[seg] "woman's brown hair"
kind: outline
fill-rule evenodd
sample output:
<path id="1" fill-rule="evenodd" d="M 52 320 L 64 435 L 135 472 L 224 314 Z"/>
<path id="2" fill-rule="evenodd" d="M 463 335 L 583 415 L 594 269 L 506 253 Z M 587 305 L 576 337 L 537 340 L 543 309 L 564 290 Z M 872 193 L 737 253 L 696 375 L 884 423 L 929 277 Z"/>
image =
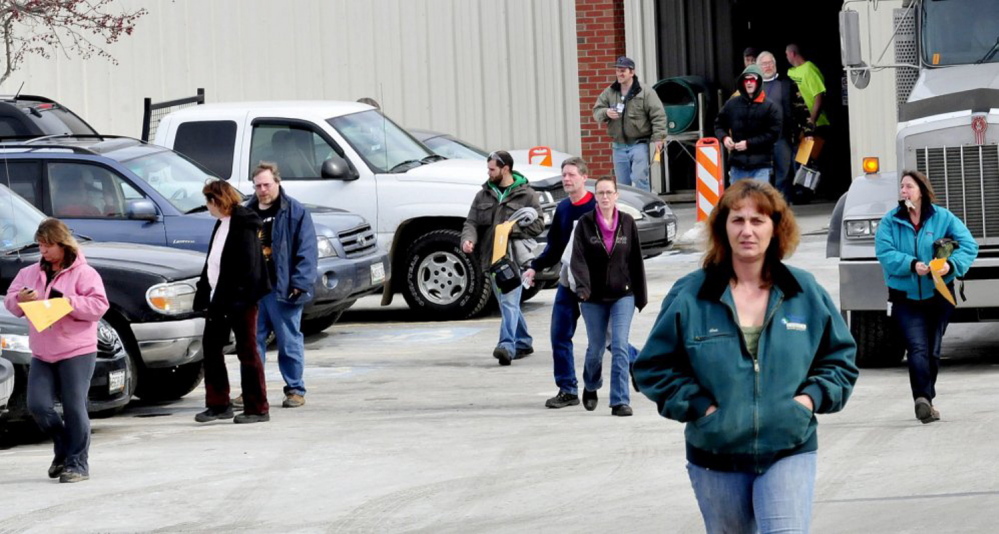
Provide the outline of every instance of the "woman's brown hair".
<path id="1" fill-rule="evenodd" d="M 46 218 L 40 224 L 34 236 L 35 241 L 42 244 L 51 245 L 60 245 L 64 250 L 63 268 L 71 266 L 77 257 L 79 249 L 79 245 L 72 234 L 71 230 L 61 220 L 54 218 Z M 43 267 L 47 268 L 51 267 L 46 260 L 42 259 L 41 262 Z"/>
<path id="2" fill-rule="evenodd" d="M 792 254 L 799 243 L 800 233 L 793 213 L 781 193 L 768 183 L 750 179 L 738 181 L 726 190 L 708 219 L 708 246 L 703 262 L 703 268 L 722 268 L 731 271 L 732 252 L 727 233 L 727 219 L 731 211 L 740 207 L 743 201 L 752 200 L 760 213 L 771 218 L 774 228 L 772 239 L 765 255 L 762 277 L 764 281 L 771 282 L 771 269 L 773 264 Z"/>
<path id="3" fill-rule="evenodd" d="M 234 206 L 239 204 L 244 200 L 242 196 L 235 187 L 224 181 L 220 180 L 212 180 L 205 185 L 203 189 L 203 193 L 207 201 L 213 202 L 219 209 L 222 214 L 227 216 L 231 214 Z"/>
<path id="4" fill-rule="evenodd" d="M 920 190 L 924 203 L 928 202 L 935 204 L 937 200 L 932 185 L 926 175 L 918 171 L 912 170 L 903 170 L 899 178 L 899 184 L 904 177 L 909 176 L 915 181 Z"/>

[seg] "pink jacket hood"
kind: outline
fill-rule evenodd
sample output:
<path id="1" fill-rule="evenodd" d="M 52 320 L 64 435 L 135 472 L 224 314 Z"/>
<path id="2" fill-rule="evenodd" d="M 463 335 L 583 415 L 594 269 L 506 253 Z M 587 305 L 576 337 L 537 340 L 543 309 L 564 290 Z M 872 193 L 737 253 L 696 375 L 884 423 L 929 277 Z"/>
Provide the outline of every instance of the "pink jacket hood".
<path id="1" fill-rule="evenodd" d="M 98 321 L 108 309 L 109 305 L 101 277 L 86 261 L 82 251 L 78 251 L 76 261 L 70 266 L 57 274 L 46 288 L 46 276 L 40 262 L 23 268 L 11 283 L 4 301 L 5 306 L 14 316 L 23 317 L 24 313 L 17 302 L 17 294 L 24 287 L 34 289 L 41 299 L 48 299 L 54 290 L 60 292 L 71 304 L 73 311 L 39 333 L 29 321 L 29 345 L 33 355 L 43 361 L 54 362 L 97 351 L 97 333 Z"/>

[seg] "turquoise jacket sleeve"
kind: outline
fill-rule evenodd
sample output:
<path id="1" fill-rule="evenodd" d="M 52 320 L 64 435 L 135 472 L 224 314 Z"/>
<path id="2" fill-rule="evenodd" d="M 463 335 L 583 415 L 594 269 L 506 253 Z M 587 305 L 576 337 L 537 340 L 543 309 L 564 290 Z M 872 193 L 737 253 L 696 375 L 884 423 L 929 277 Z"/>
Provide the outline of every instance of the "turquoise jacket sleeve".
<path id="1" fill-rule="evenodd" d="M 714 403 L 714 399 L 697 381 L 685 348 L 682 323 L 683 303 L 679 297 L 687 285 L 682 278 L 673 287 L 666 297 L 646 344 L 634 363 L 632 370 L 636 386 L 640 392 L 657 404 L 660 414 L 664 417 L 682 422 L 694 421 L 704 415 L 708 407 Z"/>
<path id="2" fill-rule="evenodd" d="M 875 252 L 879 262 L 886 273 L 896 276 L 902 276 L 912 273 L 913 262 L 917 260 L 916 256 L 900 251 L 895 241 L 894 231 L 899 224 L 892 220 L 894 209 L 884 216 L 878 226 L 875 244 Z"/>
<path id="3" fill-rule="evenodd" d="M 948 227 L 944 235 L 948 236 L 958 242 L 958 246 L 953 252 L 949 258 L 952 268 L 952 272 L 944 279 L 948 282 L 956 277 L 963 276 L 967 273 L 978 254 L 979 247 L 977 242 L 965 224 L 955 215 L 947 210 L 948 222 Z"/>

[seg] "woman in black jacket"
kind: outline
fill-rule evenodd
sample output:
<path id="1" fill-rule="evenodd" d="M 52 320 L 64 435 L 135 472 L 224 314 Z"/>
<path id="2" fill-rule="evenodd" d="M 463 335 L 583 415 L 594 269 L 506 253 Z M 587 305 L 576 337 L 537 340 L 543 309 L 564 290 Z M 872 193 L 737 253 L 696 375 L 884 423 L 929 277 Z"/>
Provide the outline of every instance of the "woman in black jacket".
<path id="1" fill-rule="evenodd" d="M 597 209 L 582 216 L 575 227 L 570 265 L 571 284 L 581 301 L 580 309 L 586 325 L 588 341 L 583 377 L 584 381 L 583 404 L 588 411 L 595 410 L 597 403 L 597 391 L 602 385 L 602 358 L 609 326 L 611 337 L 612 364 L 610 404 L 613 416 L 632 416 L 629 391 L 630 346 L 628 338 L 635 307 L 640 310 L 647 304 L 644 266 L 636 224 L 632 217 L 617 210 L 616 204 L 618 197 L 617 184 L 611 176 L 598 178 L 596 185 Z"/>
<path id="2" fill-rule="evenodd" d="M 203 192 L 209 212 L 219 220 L 214 227 L 205 266 L 197 286 L 195 309 L 207 311 L 202 346 L 203 350 L 207 409 L 194 417 L 197 422 L 206 422 L 234 417 L 230 396 L 230 388 L 223 352 L 231 330 L 235 335 L 237 353 L 240 363 L 244 413 L 235 416 L 235 423 L 251 423 L 269 421 L 269 414 L 263 366 L 256 344 L 257 302 L 271 290 L 259 239 L 262 222 L 254 212 L 240 204 L 242 197 L 234 187 L 223 181 L 217 180 L 204 185 Z"/>

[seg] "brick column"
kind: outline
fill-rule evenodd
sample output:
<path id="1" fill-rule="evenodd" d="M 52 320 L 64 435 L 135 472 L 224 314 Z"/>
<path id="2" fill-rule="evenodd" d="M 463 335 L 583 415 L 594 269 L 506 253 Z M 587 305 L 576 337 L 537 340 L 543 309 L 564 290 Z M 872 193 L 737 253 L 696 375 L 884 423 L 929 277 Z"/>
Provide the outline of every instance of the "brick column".
<path id="1" fill-rule="evenodd" d="M 579 108 L 581 123 L 581 156 L 588 162 L 592 178 L 613 174 L 611 142 L 604 125 L 595 121 L 592 114 L 592 108 L 601 92 L 615 80 L 613 64 L 617 57 L 625 54 L 624 0 L 575 0 L 577 29 L 577 49 L 580 99 Z"/>

